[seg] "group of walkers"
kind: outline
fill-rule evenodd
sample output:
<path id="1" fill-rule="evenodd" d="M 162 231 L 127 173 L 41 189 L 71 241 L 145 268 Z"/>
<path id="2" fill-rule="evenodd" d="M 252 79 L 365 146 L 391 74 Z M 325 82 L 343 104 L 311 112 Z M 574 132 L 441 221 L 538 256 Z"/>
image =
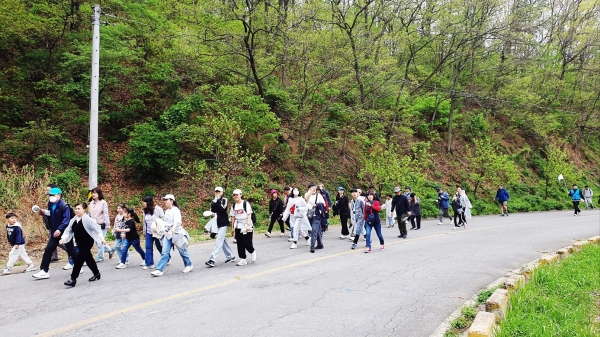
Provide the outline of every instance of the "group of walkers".
<path id="1" fill-rule="evenodd" d="M 91 282 L 102 279 L 97 264 L 104 261 L 105 253 L 110 260 L 116 252 L 119 259 L 116 269 L 125 269 L 129 264 L 129 248 L 133 247 L 142 259 L 141 268 L 152 269 L 151 276 L 162 276 L 171 259 L 171 250 L 177 249 L 184 263 L 183 273 L 192 272 L 193 266 L 188 249 L 189 235 L 183 227 L 182 217 L 174 195 L 168 194 L 161 198 L 164 209 L 154 203 L 153 197 L 147 196 L 140 201 L 143 212 L 142 232 L 145 237 L 145 250 L 141 245 L 141 238 L 136 228 L 141 219 L 132 208 L 119 203 L 111 231 L 115 239 L 113 248 L 106 244 L 105 236 L 111 230 L 108 205 L 100 188 L 93 188 L 89 203 L 81 202 L 71 207 L 62 198 L 62 191 L 57 185 L 46 186 L 47 208 L 35 206 L 31 209 L 41 216 L 49 232 L 48 242 L 45 249 L 39 271 L 31 276 L 37 279 L 49 279 L 49 264 L 55 259 L 57 246 L 66 251 L 70 260 L 62 269 L 71 270 L 70 279 L 63 283 L 71 287 L 75 287 L 83 265 L 87 264 L 92 273 Z M 271 238 L 274 224 L 278 223 L 281 237 L 285 237 L 285 227 L 289 229 L 290 249 L 297 249 L 302 238 L 312 253 L 324 248 L 323 232 L 328 230 L 330 214 L 340 217 L 341 228 L 340 239 L 350 239 L 352 249 L 356 249 L 361 236 L 365 239 L 365 254 L 372 251 L 371 236 L 374 230 L 379 240 L 380 250 L 385 249 L 380 212 L 385 212 L 385 223 L 389 229 L 398 224 L 400 238 L 408 238 L 407 223 L 411 224 L 410 230 L 421 230 L 421 199 L 407 186 L 403 191 L 399 186 L 393 189 L 394 194 L 386 194 L 384 202 L 372 186 L 366 191 L 356 188 L 350 189 L 350 196 L 340 185 L 333 200 L 324 186 L 311 183 L 303 195 L 297 187 L 285 186 L 281 198 L 277 190 L 270 190 L 268 229 L 264 236 Z M 213 218 L 212 236 L 216 238 L 214 249 L 205 265 L 213 268 L 221 251 L 225 254 L 225 263 L 235 262 L 236 257 L 226 237 L 230 227 L 233 243 L 237 245 L 238 267 L 257 260 L 256 251 L 253 244 L 253 236 L 256 217 L 251 204 L 243 198 L 242 191 L 236 188 L 232 193 L 233 201 L 230 206 L 222 187 L 216 187 L 208 214 Z M 439 225 L 444 225 L 444 218 L 448 218 L 454 229 L 467 225 L 472 205 L 464 190 L 458 186 L 453 196 L 437 187 L 439 215 Z M 28 266 L 26 271 L 36 271 L 35 266 L 25 251 L 25 239 L 16 214 L 10 212 L 6 217 L 7 238 L 12 247 L 7 266 L 1 273 L 9 275 L 17 259 L 21 258 Z M 593 209 L 592 192 L 587 185 L 582 192 L 574 184 L 569 193 L 572 199 L 576 216 L 580 211 L 578 205 L 582 198 Z M 499 184 L 495 199 L 499 203 L 501 216 L 508 216 L 508 201 L 511 197 L 503 186 Z M 154 246 L 161 256 L 155 265 L 154 258 Z M 94 259 L 92 249 L 95 244 L 98 248 L 98 256 Z"/>

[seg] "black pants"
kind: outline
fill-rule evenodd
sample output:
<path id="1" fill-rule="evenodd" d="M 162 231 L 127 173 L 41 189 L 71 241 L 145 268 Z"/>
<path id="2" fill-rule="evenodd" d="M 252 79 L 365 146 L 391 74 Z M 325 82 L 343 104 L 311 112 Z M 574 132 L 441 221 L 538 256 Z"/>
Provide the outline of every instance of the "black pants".
<path id="1" fill-rule="evenodd" d="M 235 231 L 235 239 L 237 240 L 237 244 L 238 256 L 242 259 L 246 259 L 246 251 L 251 254 L 256 250 L 254 249 L 252 241 L 253 241 L 253 232 L 249 232 L 245 234 L 242 234 L 240 229 L 236 228 Z"/>
<path id="2" fill-rule="evenodd" d="M 85 262 L 94 275 L 100 274 L 98 268 L 92 253 L 91 251 L 92 247 L 83 247 L 79 246 L 79 252 L 74 259 L 74 266 L 71 275 L 71 279 L 76 280 L 80 274 L 84 262 Z"/>
<path id="3" fill-rule="evenodd" d="M 579 205 L 580 201 L 572 201 L 574 208 L 574 214 L 576 215 L 582 211 L 579 209 Z"/>
<path id="4" fill-rule="evenodd" d="M 348 225 L 349 215 L 344 214 L 340 214 L 340 219 L 342 228 L 341 231 L 341 235 L 342 235 L 346 236 L 350 234 L 349 231 Z"/>
<path id="5" fill-rule="evenodd" d="M 465 224 L 466 222 L 466 218 L 465 214 L 464 209 L 461 211 L 455 211 L 454 214 L 454 225 L 457 226 L 461 224 Z M 457 224 L 457 218 L 459 222 Z"/>
<path id="6" fill-rule="evenodd" d="M 415 228 L 420 229 L 421 225 L 421 220 L 422 216 L 420 215 L 411 215 L 410 219 L 412 228 Z M 415 219 L 416 221 L 416 228 L 415 225 Z"/>
<path id="7" fill-rule="evenodd" d="M 399 227 L 400 235 L 404 237 L 407 235 L 406 220 L 401 220 L 407 218 L 407 213 L 404 213 L 398 216 L 397 217 Z"/>
<path id="8" fill-rule="evenodd" d="M 40 270 L 48 271 L 50 265 L 53 252 L 54 252 L 59 245 L 60 237 L 57 238 L 51 237 L 48 242 L 43 255 Z M 69 256 L 75 260 L 77 254 L 75 251 L 73 242 L 72 240 L 65 244 L 65 247 Z"/>
<path id="9" fill-rule="evenodd" d="M 272 230 L 275 222 L 278 222 L 279 224 L 280 229 L 281 233 L 283 233 L 285 232 L 284 227 L 284 223 L 278 214 L 277 216 L 273 215 L 270 220 L 270 224 L 268 228 L 268 232 L 271 233 Z"/>

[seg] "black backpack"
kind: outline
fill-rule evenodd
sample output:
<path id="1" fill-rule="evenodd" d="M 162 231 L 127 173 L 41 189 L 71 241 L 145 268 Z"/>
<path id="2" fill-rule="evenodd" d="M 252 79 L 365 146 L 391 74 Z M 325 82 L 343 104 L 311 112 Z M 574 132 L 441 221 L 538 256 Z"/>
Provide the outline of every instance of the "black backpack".
<path id="1" fill-rule="evenodd" d="M 65 202 L 62 209 L 63 213 L 64 213 L 65 210 L 68 206 L 70 213 L 70 219 L 73 219 L 75 216 L 74 210 L 69 204 Z"/>

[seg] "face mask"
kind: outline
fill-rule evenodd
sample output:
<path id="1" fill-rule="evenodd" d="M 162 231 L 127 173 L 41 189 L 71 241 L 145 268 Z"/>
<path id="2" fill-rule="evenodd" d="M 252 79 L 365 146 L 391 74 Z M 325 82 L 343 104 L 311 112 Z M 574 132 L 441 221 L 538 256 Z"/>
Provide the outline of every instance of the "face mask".
<path id="1" fill-rule="evenodd" d="M 54 196 L 50 196 L 49 199 L 50 202 L 53 203 L 57 202 L 58 201 L 58 197 Z"/>

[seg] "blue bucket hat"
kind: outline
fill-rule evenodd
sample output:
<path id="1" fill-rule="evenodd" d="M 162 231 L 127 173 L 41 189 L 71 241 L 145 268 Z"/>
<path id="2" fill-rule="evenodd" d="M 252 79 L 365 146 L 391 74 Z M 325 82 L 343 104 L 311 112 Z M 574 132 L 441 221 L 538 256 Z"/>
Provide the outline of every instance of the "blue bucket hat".
<path id="1" fill-rule="evenodd" d="M 337 188 L 338 191 L 344 190 L 344 188 L 340 186 L 340 187 Z"/>
<path id="2" fill-rule="evenodd" d="M 49 190 L 49 195 L 61 195 L 62 193 L 61 189 L 57 187 L 53 187 L 55 188 L 51 188 L 50 192 Z"/>

